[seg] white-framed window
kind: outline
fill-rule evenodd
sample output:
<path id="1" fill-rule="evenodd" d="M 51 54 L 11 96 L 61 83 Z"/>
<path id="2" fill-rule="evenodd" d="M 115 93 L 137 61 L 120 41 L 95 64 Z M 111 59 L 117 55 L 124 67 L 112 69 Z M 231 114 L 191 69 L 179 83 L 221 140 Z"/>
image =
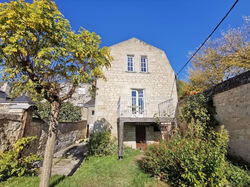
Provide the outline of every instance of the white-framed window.
<path id="1" fill-rule="evenodd" d="M 134 71 L 134 56 L 132 55 L 128 55 L 127 58 L 127 71 L 132 72 Z"/>
<path id="2" fill-rule="evenodd" d="M 133 89 L 131 90 L 132 106 L 132 114 L 143 114 L 144 112 L 144 107 L 145 109 L 144 102 L 144 91 L 141 89 Z"/>
<path id="3" fill-rule="evenodd" d="M 147 56 L 141 56 L 141 72 L 147 72 L 148 70 L 148 61 Z"/>

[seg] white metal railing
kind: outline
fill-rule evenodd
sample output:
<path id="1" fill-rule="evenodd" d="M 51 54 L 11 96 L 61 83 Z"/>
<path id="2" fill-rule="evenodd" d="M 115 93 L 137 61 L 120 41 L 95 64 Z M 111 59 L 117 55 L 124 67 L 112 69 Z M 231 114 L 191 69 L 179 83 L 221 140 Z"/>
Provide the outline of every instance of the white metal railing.
<path id="1" fill-rule="evenodd" d="M 174 117 L 175 113 L 175 107 L 173 99 L 166 100 L 162 102 L 160 100 L 153 98 L 143 98 L 143 106 L 134 105 L 133 107 L 132 102 L 132 98 L 130 97 L 120 97 L 117 104 L 117 113 L 118 117 L 144 117 L 153 117 L 157 112 L 159 117 L 170 117 L 170 118 Z M 152 110 L 154 111 L 148 111 L 148 109 Z"/>
<path id="2" fill-rule="evenodd" d="M 146 105 L 146 101 L 144 97 L 143 99 L 143 105 L 140 106 L 136 105 L 132 105 L 132 98 L 130 97 L 120 97 L 118 101 L 117 112 L 119 117 L 148 117 L 147 114 Z"/>
<path id="3" fill-rule="evenodd" d="M 174 103 L 173 99 L 169 99 L 165 101 L 158 104 L 159 114 L 160 117 L 171 117 L 171 118 L 175 116 L 176 109 L 176 105 Z"/>

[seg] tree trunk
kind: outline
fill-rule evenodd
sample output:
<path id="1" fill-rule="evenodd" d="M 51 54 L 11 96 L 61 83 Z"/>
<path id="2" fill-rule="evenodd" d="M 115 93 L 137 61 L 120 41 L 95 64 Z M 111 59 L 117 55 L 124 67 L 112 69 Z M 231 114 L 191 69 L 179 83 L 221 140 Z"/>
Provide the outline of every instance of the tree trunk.
<path id="1" fill-rule="evenodd" d="M 61 104 L 57 101 L 55 101 L 51 103 L 51 117 L 49 127 L 48 137 L 47 141 L 44 155 L 44 159 L 42 168 L 42 172 L 40 180 L 40 184 L 39 187 L 49 187 L 50 178 L 51 174 L 51 170 L 53 158 L 55 142 L 56 138 L 58 123 L 58 117 L 60 105 Z"/>

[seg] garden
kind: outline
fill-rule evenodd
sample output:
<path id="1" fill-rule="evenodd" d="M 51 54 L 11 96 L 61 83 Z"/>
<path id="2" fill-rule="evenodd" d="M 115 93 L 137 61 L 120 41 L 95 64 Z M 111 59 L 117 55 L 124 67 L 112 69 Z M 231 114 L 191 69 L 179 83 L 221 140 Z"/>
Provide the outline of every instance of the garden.
<path id="1" fill-rule="evenodd" d="M 125 155 L 122 161 L 117 160 L 117 140 L 111 138 L 110 132 L 96 132 L 91 135 L 88 145 L 88 156 L 79 169 L 71 176 L 53 176 L 50 185 L 53 186 L 151 186 L 223 186 L 227 185 L 232 186 L 250 186 L 250 176 L 249 167 L 228 159 L 227 154 L 228 133 L 213 117 L 214 110 L 209 101 L 204 95 L 200 94 L 188 96 L 183 104 L 179 108 L 178 127 L 171 136 L 157 144 L 150 145 L 144 153 L 129 148 L 125 148 Z M 22 150 L 35 138 L 25 138 L 20 140 L 14 145 L 13 150 L 0 154 L 0 179 L 1 181 L 0 186 L 12 186 L 16 185 L 23 186 L 37 186 L 39 183 L 38 170 L 31 164 L 40 159 L 35 155 L 22 156 Z"/>

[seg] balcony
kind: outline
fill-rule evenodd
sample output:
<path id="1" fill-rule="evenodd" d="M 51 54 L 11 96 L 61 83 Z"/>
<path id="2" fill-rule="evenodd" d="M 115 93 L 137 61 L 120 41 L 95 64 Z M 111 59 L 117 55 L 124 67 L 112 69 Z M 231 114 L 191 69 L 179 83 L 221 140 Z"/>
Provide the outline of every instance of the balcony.
<path id="1" fill-rule="evenodd" d="M 172 98 L 164 101 L 154 98 L 143 98 L 139 100 L 137 101 L 139 102 L 134 102 L 131 97 L 120 97 L 117 104 L 117 112 L 118 118 L 120 117 L 133 118 L 152 118 L 156 115 L 160 117 L 174 118 L 176 107 Z"/>

